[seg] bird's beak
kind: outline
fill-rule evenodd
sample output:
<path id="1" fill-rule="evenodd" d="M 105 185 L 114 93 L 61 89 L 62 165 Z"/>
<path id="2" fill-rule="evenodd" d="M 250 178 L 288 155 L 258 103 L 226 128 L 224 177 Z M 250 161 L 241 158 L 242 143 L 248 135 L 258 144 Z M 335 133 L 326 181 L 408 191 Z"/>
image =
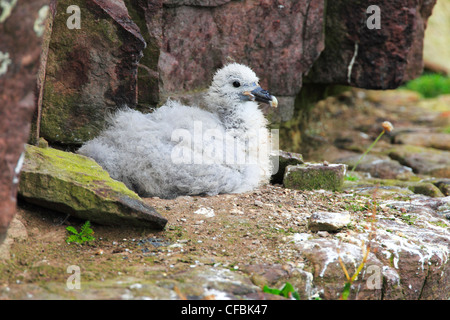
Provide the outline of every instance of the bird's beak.
<path id="1" fill-rule="evenodd" d="M 268 91 L 264 90 L 260 87 L 257 87 L 257 88 L 251 91 L 247 91 L 243 93 L 246 96 L 251 100 L 265 103 L 269 104 L 272 108 L 277 108 L 278 104 L 278 102 L 275 96 L 271 95 Z"/>

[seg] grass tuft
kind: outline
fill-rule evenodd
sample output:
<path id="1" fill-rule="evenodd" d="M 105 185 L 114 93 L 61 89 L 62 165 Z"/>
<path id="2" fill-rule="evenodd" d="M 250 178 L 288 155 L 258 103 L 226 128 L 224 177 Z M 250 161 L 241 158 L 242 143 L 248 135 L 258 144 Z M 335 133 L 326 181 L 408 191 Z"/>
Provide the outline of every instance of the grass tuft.
<path id="1" fill-rule="evenodd" d="M 410 81 L 406 83 L 404 87 L 410 90 L 415 91 L 419 93 L 425 98 L 431 98 L 436 97 L 443 94 L 450 94 L 450 77 L 447 77 L 440 74 L 425 74 L 420 77 Z"/>

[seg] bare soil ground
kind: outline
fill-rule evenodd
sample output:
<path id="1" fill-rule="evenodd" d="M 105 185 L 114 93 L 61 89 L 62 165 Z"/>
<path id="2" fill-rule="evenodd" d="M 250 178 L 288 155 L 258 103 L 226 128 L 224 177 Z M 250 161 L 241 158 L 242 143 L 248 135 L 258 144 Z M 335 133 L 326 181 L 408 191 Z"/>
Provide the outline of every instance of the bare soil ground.
<path id="1" fill-rule="evenodd" d="M 136 228 L 93 225 L 95 241 L 86 245 L 68 244 L 65 241 L 68 235 L 66 228 L 69 224 L 79 229 L 83 222 L 73 218 L 65 219 L 64 215 L 24 203 L 20 204 L 17 217 L 24 225 L 28 232 L 28 239 L 14 244 L 12 249 L 13 259 L 3 265 L 0 279 L 3 284 L 19 281 L 32 282 L 39 280 L 48 281 L 68 278 L 65 273 L 40 275 L 30 272 L 29 266 L 48 265 L 57 269 L 69 265 L 88 262 L 92 267 L 99 266 L 90 271 L 100 278 L 116 274 L 121 268 L 110 270 L 99 264 L 104 262 L 124 261 L 129 261 L 123 267 L 148 261 L 162 264 L 170 270 L 181 264 L 220 264 L 234 268 L 251 263 L 282 263 L 295 259 L 295 250 L 291 251 L 286 246 L 294 233 L 307 232 L 307 218 L 315 211 L 345 211 L 351 204 L 360 203 L 362 207 L 367 197 L 351 198 L 345 194 L 327 192 L 299 191 L 285 189 L 280 186 L 268 185 L 251 193 L 235 195 L 219 195 L 211 197 L 182 197 L 172 200 L 153 198 L 144 199 L 147 203 L 153 206 L 170 221 L 165 230 L 159 232 Z M 282 242 L 284 251 L 278 250 Z"/>

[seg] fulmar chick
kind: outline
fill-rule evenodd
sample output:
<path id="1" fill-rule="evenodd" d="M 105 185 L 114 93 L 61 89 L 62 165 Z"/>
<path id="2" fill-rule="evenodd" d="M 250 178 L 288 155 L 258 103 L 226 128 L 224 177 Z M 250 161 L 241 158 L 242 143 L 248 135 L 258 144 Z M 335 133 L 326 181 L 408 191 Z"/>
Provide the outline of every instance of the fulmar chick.
<path id="1" fill-rule="evenodd" d="M 147 197 L 174 198 L 181 195 L 215 195 L 221 193 L 239 193 L 249 191 L 267 182 L 271 176 L 270 139 L 266 120 L 257 102 L 265 102 L 276 108 L 277 99 L 259 86 L 257 77 L 253 71 L 244 65 L 234 63 L 227 65 L 216 72 L 211 85 L 204 98 L 205 105 L 203 109 L 196 106 L 186 106 L 172 100 L 147 115 L 128 108 L 119 111 L 108 121 L 109 125 L 99 136 L 88 142 L 79 149 L 78 153 L 93 158 L 115 179 L 123 182 L 140 195 Z"/>

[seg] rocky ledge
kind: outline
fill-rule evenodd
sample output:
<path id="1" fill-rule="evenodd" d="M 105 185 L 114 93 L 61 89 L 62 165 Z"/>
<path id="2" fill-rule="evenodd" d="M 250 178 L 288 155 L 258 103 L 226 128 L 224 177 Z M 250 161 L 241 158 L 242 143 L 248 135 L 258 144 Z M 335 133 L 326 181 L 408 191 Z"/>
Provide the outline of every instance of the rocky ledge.
<path id="1" fill-rule="evenodd" d="M 435 175 L 448 169 L 448 161 L 439 160 L 445 150 L 435 148 L 426 141 L 413 140 L 414 146 L 397 143 L 406 140 L 404 133 L 428 130 L 444 133 L 447 122 L 445 97 L 423 101 L 411 92 L 377 92 L 353 90 L 318 103 L 314 112 L 322 113 L 321 126 L 327 127 L 318 150 L 305 149 L 305 155 L 317 165 L 309 165 L 298 153 L 280 152 L 280 170 L 285 173 L 293 168 L 312 168 L 311 183 L 323 183 L 320 190 L 296 190 L 297 186 L 281 185 L 280 175 L 275 176 L 272 184 L 246 194 L 205 197 L 182 197 L 172 200 L 153 198 L 142 199 L 146 206 L 151 207 L 168 221 L 161 231 L 123 225 L 119 228 L 93 223 L 96 241 L 82 246 L 65 242 L 67 225 L 79 226 L 84 222 L 51 210 L 22 202 L 3 247 L 2 256 L 6 259 L 0 268 L 0 298 L 39 299 L 55 298 L 68 299 L 147 299 L 278 299 L 283 298 L 263 291 L 264 286 L 280 288 L 287 282 L 291 283 L 302 299 L 341 299 L 345 287 L 349 289 L 348 299 L 448 299 L 450 290 L 450 197 L 448 193 L 448 178 L 428 175 L 432 167 Z M 328 190 L 322 179 L 315 179 L 318 169 L 341 168 L 347 166 L 349 170 L 340 175 L 339 190 Z M 357 165 L 358 160 L 380 131 L 376 118 L 392 120 L 396 129 L 389 135 L 385 135 L 366 157 Z M 68 266 L 79 266 L 81 271 L 81 288 L 77 290 L 67 288 Z M 346 271 L 350 278 L 356 272 L 357 278 L 349 286 Z M 26 176 L 29 165 L 25 162 L 24 171 Z M 408 154 L 408 150 L 426 150 Z M 309 177 L 302 172 L 304 181 Z M 424 108 L 422 104 L 436 106 Z"/>
<path id="2" fill-rule="evenodd" d="M 20 226 L 8 260 L 2 264 L 0 297 L 12 299 L 249 299 L 277 299 L 282 298 L 262 292 L 263 287 L 280 288 L 287 282 L 291 283 L 302 299 L 340 299 L 347 281 L 342 263 L 351 277 L 362 262 L 364 266 L 350 288 L 349 299 L 448 299 L 450 290 L 450 220 L 450 197 L 433 198 L 422 195 L 399 196 L 385 201 L 381 193 L 368 196 L 355 192 L 309 191 L 296 191 L 272 184 L 250 193 L 238 195 L 220 195 L 212 197 L 180 197 L 174 200 L 151 198 L 144 200 L 169 220 L 165 230 L 158 232 L 124 227 L 114 228 L 93 224 L 97 240 L 84 246 L 65 243 L 65 226 L 69 224 L 77 226 L 82 223 L 71 218 L 61 225 L 61 216 L 51 212 L 22 204 L 15 222 Z M 81 289 L 75 290 L 67 287 L 67 269 L 71 264 L 81 268 Z M 368 248 L 368 255 L 364 261 L 364 255 Z"/>

